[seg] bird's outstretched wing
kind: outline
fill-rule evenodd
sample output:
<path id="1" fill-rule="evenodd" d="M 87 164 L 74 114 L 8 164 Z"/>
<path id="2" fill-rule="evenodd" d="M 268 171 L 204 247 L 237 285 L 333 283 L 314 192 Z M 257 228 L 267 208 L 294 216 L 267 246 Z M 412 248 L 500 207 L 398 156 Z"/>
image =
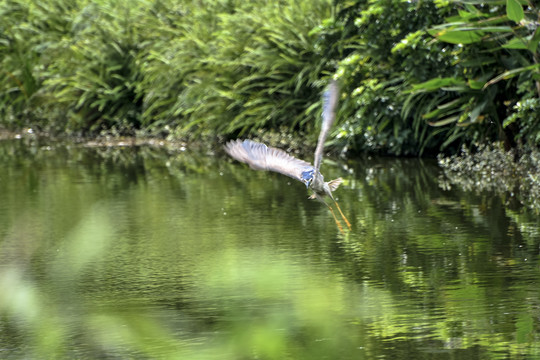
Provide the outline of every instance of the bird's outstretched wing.
<path id="1" fill-rule="evenodd" d="M 314 168 L 316 173 L 318 174 L 322 159 L 324 148 L 324 144 L 335 119 L 335 113 L 338 101 L 339 93 L 339 88 L 336 81 L 332 80 L 329 85 L 323 96 L 322 124 L 315 153 L 314 162 Z"/>
<path id="2" fill-rule="evenodd" d="M 279 149 L 267 146 L 261 143 L 254 142 L 250 140 L 233 140 L 225 145 L 225 150 L 229 155 L 237 160 L 248 164 L 252 168 L 256 170 L 264 170 L 277 172 L 288 176 L 300 181 L 303 172 L 312 170 L 313 166 L 307 162 L 296 158 Z"/>

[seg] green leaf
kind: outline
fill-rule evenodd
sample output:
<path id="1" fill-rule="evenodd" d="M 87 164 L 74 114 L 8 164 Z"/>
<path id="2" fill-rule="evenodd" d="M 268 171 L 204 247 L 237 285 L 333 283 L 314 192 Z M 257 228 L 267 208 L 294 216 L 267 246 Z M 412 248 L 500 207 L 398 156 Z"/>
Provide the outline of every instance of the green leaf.
<path id="1" fill-rule="evenodd" d="M 515 21 L 513 22 L 519 23 L 524 17 L 524 13 L 522 5 L 520 4 L 518 0 L 507 0 L 506 5 L 506 7 L 507 15 L 509 19 Z"/>
<path id="2" fill-rule="evenodd" d="M 516 37 L 515 37 L 506 43 L 507 44 L 502 45 L 503 48 L 512 49 L 528 49 L 527 44 L 523 39 Z"/>
<path id="3" fill-rule="evenodd" d="M 470 88 L 466 85 L 464 84 L 462 85 L 454 86 L 450 86 L 442 87 L 441 89 L 445 91 L 462 92 L 464 92 L 468 90 Z"/>
<path id="4" fill-rule="evenodd" d="M 459 28 L 461 29 L 458 30 L 470 30 L 468 31 L 475 30 L 481 30 L 485 32 L 493 33 L 508 32 L 513 32 L 513 29 L 509 26 L 483 26 L 481 27 Z"/>
<path id="5" fill-rule="evenodd" d="M 489 86 L 498 82 L 502 80 L 506 80 L 511 78 L 519 74 L 524 72 L 537 70 L 540 68 L 540 64 L 534 64 L 532 65 L 518 68 L 507 71 L 497 76 L 485 84 L 484 89 Z"/>
<path id="6" fill-rule="evenodd" d="M 444 126 L 457 121 L 459 120 L 460 116 L 451 116 L 451 117 L 439 121 L 433 122 L 431 122 L 427 123 L 431 126 L 436 127 Z"/>
<path id="7" fill-rule="evenodd" d="M 504 120 L 503 124 L 503 128 L 505 128 L 513 123 L 514 123 L 518 120 L 518 116 L 515 116 L 515 113 L 510 116 Z"/>
<path id="8" fill-rule="evenodd" d="M 439 117 L 443 112 L 443 109 L 439 109 L 439 108 L 429 112 L 422 115 L 422 118 L 426 119 L 430 119 Z"/>
<path id="9" fill-rule="evenodd" d="M 423 83 L 412 85 L 412 92 L 420 92 L 431 91 L 443 88 L 443 87 L 456 86 L 463 86 L 466 84 L 464 80 L 458 78 L 450 77 L 444 78 L 435 78 L 427 81 Z"/>
<path id="10" fill-rule="evenodd" d="M 540 40 L 540 27 L 537 27 L 535 32 L 531 39 L 530 40 L 528 46 L 528 48 L 533 54 L 536 53 Z"/>
<path id="11" fill-rule="evenodd" d="M 437 108 L 442 110 L 451 108 L 458 104 L 459 104 L 463 101 L 462 98 L 458 98 L 437 106 Z"/>
<path id="12" fill-rule="evenodd" d="M 428 30 L 429 34 L 435 37 L 440 41 L 455 44 L 469 44 L 477 42 L 481 40 L 484 35 L 485 34 L 481 31 L 459 29 L 448 29 L 438 30 L 432 29 Z"/>
<path id="13" fill-rule="evenodd" d="M 469 78 L 468 84 L 471 89 L 475 90 L 479 90 L 483 88 L 486 82 L 487 81 L 481 81 L 470 79 Z"/>
<path id="14" fill-rule="evenodd" d="M 473 109 L 469 114 L 469 117 L 470 123 L 474 123 L 479 117 L 487 104 L 487 101 L 484 101 Z"/>

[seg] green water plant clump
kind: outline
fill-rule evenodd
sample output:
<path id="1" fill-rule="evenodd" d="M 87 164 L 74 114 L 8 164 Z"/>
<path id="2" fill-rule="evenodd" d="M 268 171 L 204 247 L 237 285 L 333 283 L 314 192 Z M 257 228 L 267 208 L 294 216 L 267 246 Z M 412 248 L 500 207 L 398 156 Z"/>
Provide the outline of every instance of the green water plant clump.
<path id="1" fill-rule="evenodd" d="M 478 192 L 488 191 L 502 195 L 509 205 L 518 202 L 540 213 L 540 153 L 537 149 L 521 153 L 514 149 L 509 151 L 505 150 L 501 144 L 477 145 L 472 151 L 463 146 L 461 153 L 446 157 L 439 155 L 439 165 L 444 169 L 444 174 L 440 180 L 441 187 L 448 189 L 453 185 L 457 185 L 466 190 L 472 190 Z"/>

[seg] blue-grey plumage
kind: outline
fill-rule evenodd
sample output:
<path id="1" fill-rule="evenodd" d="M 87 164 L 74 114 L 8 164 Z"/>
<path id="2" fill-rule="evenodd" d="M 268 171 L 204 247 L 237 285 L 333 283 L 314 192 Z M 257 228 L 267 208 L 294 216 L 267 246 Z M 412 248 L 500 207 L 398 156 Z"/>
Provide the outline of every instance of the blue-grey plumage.
<path id="1" fill-rule="evenodd" d="M 333 199 L 332 192 L 336 190 L 343 180 L 339 178 L 325 183 L 323 175 L 315 171 L 314 167 L 309 163 L 303 160 L 298 159 L 277 148 L 269 147 L 264 144 L 248 140 L 233 140 L 225 145 L 225 150 L 229 155 L 237 160 L 245 163 L 255 170 L 271 171 L 280 173 L 300 181 L 314 192 L 312 197 L 324 202 L 324 194 Z"/>
<path id="2" fill-rule="evenodd" d="M 338 100 L 339 90 L 336 81 L 332 80 L 323 96 L 323 101 L 322 124 L 317 146 L 315 153 L 314 166 L 307 162 L 296 158 L 288 154 L 283 150 L 271 147 L 249 140 L 235 140 L 231 141 L 225 145 L 225 150 L 229 155 L 237 160 L 248 164 L 252 168 L 256 170 L 274 171 L 285 175 L 300 181 L 313 191 L 313 195 L 309 198 L 314 198 L 326 204 L 330 209 L 340 229 L 341 226 L 332 209 L 324 200 L 325 195 L 329 196 L 335 203 L 345 221 L 350 229 L 350 224 L 341 211 L 338 204 L 333 197 L 332 192 L 336 190 L 342 182 L 341 178 L 325 182 L 323 176 L 319 170 L 322 159 L 324 144 L 335 118 L 335 111 Z"/>
<path id="3" fill-rule="evenodd" d="M 306 183 L 309 180 L 306 174 L 313 171 L 313 166 L 307 162 L 296 158 L 288 154 L 284 151 L 280 149 L 269 147 L 264 144 L 255 142 L 250 140 L 233 140 L 225 145 L 226 152 L 232 157 L 239 161 L 246 163 L 252 168 L 256 170 L 274 171 Z"/>

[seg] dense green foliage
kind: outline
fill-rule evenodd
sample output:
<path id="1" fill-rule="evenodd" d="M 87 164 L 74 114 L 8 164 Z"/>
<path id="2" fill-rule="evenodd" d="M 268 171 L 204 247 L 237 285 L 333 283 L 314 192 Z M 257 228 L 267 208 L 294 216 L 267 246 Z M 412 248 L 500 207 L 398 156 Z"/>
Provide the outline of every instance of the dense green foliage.
<path id="1" fill-rule="evenodd" d="M 512 146 L 518 138 L 534 147 L 540 143 L 540 119 L 536 110 L 538 94 L 536 79 L 539 74 L 537 65 L 539 34 L 536 9 L 529 3 L 527 12 L 511 17 L 506 15 L 506 1 L 466 1 L 425 1 L 411 2 L 393 1 L 357 2 L 355 6 L 344 10 L 339 18 L 352 50 L 340 64 L 338 72 L 343 78 L 352 103 L 344 117 L 349 125 L 345 130 L 344 136 L 349 142 L 370 149 L 377 148 L 397 154 L 438 150 L 451 147 L 454 152 L 458 143 L 485 142 L 504 140 Z M 513 128 L 511 123 L 520 123 Z"/>
<path id="2" fill-rule="evenodd" d="M 157 135 L 199 139 L 203 137 L 253 135 L 261 130 L 308 134 L 313 144 L 316 137 L 320 94 L 329 77 L 338 77 L 342 85 L 342 100 L 336 144 L 343 148 L 397 154 L 423 154 L 458 149 L 461 143 L 504 141 L 509 146 L 520 144 L 536 147 L 540 141 L 538 44 L 540 40 L 538 10 L 532 2 L 512 0 L 472 1 L 335 0 L 267 1 L 203 0 L 199 1 L 45 0 L 32 1 L 5 0 L 0 6 L 0 125 L 13 128 L 30 126 L 49 131 L 89 134 L 106 130 L 130 135 L 140 130 Z"/>

